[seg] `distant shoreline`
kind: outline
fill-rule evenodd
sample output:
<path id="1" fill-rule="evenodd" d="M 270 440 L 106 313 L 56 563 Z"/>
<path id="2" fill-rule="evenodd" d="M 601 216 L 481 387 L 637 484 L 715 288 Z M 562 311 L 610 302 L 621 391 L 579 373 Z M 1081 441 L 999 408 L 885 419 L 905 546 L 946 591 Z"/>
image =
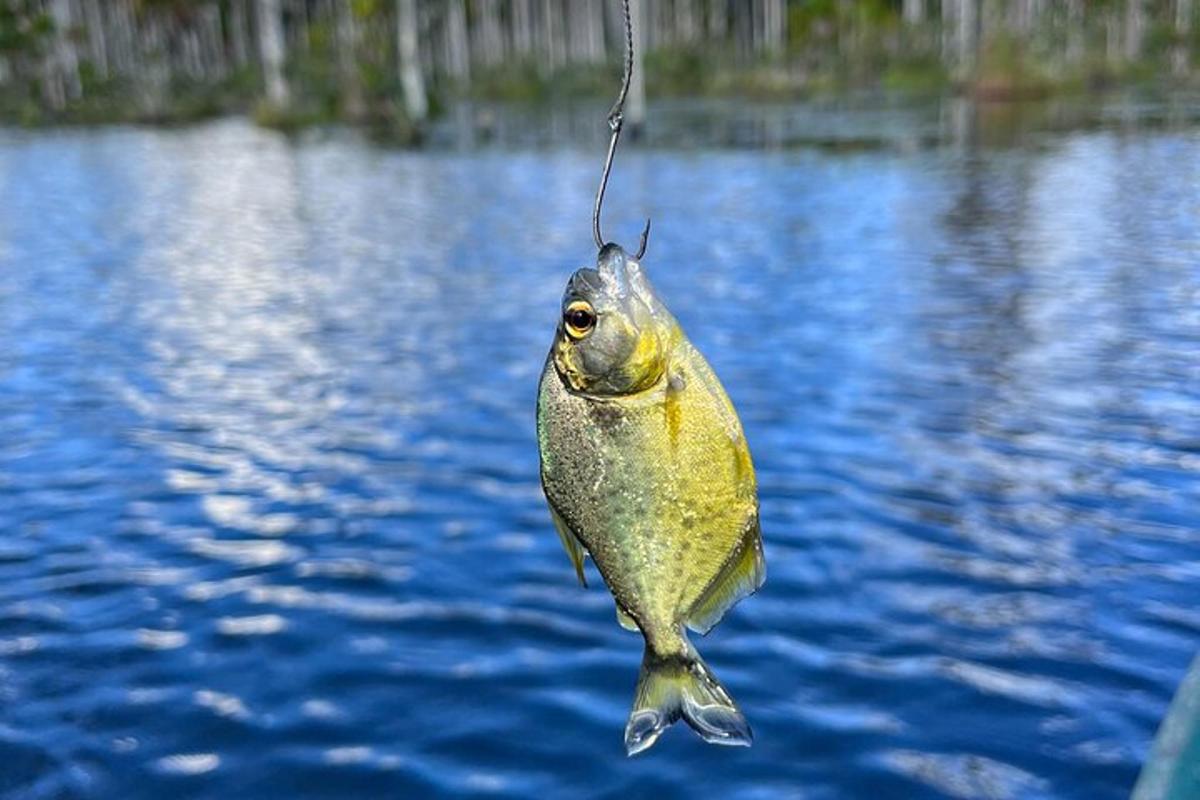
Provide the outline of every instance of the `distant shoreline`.
<path id="1" fill-rule="evenodd" d="M 296 0 L 199 0 L 189 3 L 151 3 L 140 0 L 0 4 L 0 124 L 21 125 L 123 123 L 174 125 L 242 112 L 271 128 L 297 130 L 337 122 L 353 124 L 399 145 L 418 145 L 448 109 L 463 100 L 558 103 L 571 99 L 613 96 L 626 37 L 619 3 L 568 0 L 471 2 L 464 0 L 378 0 L 361 3 Z M 985 101 L 1010 102 L 1141 86 L 1197 88 L 1200 79 L 1200 5 L 1189 2 L 1040 3 L 985 0 L 924 0 L 809 3 L 774 0 L 734 3 L 699 0 L 633 0 L 636 74 L 627 121 L 636 126 L 645 97 L 726 97 L 783 101 L 805 100 L 865 89 L 928 97 L 955 93 Z"/>
<path id="2" fill-rule="evenodd" d="M 849 154 L 883 151 L 917 152 L 945 147 L 1006 147 L 1028 143 L 1031 137 L 1081 130 L 1150 130 L 1200 126 L 1200 90 L 1143 84 L 1000 101 L 952 91 L 915 94 L 879 89 L 856 89 L 810 95 L 804 98 L 704 96 L 676 96 L 651 99 L 645 126 L 631 131 L 628 145 L 636 150 L 789 150 Z M 399 141 L 374 128 L 335 119 L 282 129 L 263 125 L 248 111 L 234 111 L 186 120 L 123 120 L 19 126 L 0 124 L 0 130 L 35 132 L 104 129 L 184 130 L 227 120 L 266 131 L 277 131 L 299 142 L 322 142 L 348 135 L 388 148 L 419 149 L 437 152 L 484 148 L 521 151 L 602 151 L 609 131 L 604 123 L 607 99 L 593 95 L 560 102 L 500 100 L 462 98 L 426 125 L 420 142 Z M 1127 110 L 1135 105 L 1139 110 L 1136 119 L 1127 118 Z"/>
<path id="3" fill-rule="evenodd" d="M 442 101 L 438 114 L 419 126 L 386 115 L 366 116 L 355 119 L 312 113 L 278 114 L 248 100 L 196 104 L 186 99 L 150 115 L 123 104 L 69 108 L 54 114 L 34 112 L 26 114 L 0 113 L 0 126 L 31 129 L 126 125 L 173 128 L 229 117 L 246 117 L 265 127 L 291 133 L 331 126 L 361 129 L 377 140 L 403 146 L 420 146 L 434 129 L 455 124 L 446 114 L 463 107 L 481 109 L 481 118 L 473 122 L 485 136 L 489 127 L 487 109 L 496 108 L 547 110 L 594 105 L 607 107 L 608 97 L 596 91 L 563 94 L 556 90 L 541 96 L 522 97 L 501 93 L 476 92 L 460 94 Z M 753 91 L 716 90 L 700 92 L 651 94 L 650 105 L 721 102 L 774 105 L 835 103 L 865 98 L 880 99 L 891 105 L 901 106 L 956 99 L 986 106 L 1025 105 L 1056 101 L 1098 101 L 1128 92 L 1162 96 L 1185 96 L 1200 90 L 1198 85 L 1173 81 L 1129 80 L 1087 85 L 1071 83 L 1024 86 L 993 82 L 966 87 L 943 81 L 916 89 L 882 83 L 861 86 L 822 84 L 806 90 L 796 88 Z"/>

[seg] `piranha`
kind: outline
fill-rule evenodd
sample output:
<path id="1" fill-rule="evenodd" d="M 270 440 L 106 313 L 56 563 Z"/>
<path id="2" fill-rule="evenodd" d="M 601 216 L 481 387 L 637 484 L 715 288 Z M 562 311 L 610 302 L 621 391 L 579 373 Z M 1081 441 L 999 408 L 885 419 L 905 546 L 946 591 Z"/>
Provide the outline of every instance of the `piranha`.
<path id="1" fill-rule="evenodd" d="M 730 607 L 762 586 L 765 576 L 754 469 L 738 417 L 718 378 L 655 292 L 637 260 L 613 243 L 599 251 L 596 268 L 580 269 L 569 279 L 553 344 L 540 380 L 537 413 L 542 483 L 554 524 L 581 583 L 586 587 L 583 560 L 589 554 L 613 595 L 619 624 L 644 636 L 645 651 L 624 742 L 629 756 L 649 748 L 681 716 L 707 743 L 748 746 L 753 738 L 746 718 L 688 640 L 686 628 L 705 635 Z"/>

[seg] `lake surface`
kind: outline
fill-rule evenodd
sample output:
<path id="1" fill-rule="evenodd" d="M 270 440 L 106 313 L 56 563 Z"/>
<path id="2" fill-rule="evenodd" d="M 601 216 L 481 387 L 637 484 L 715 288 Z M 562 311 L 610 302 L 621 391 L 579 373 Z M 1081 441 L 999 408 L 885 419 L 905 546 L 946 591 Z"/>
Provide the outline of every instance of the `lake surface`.
<path id="1" fill-rule="evenodd" d="M 641 638 L 619 629 L 599 579 L 580 589 L 543 508 L 533 427 L 534 391 L 568 274 L 594 259 L 589 214 L 603 148 L 602 103 L 582 123 L 519 114 L 439 136 L 429 152 L 388 151 L 343 131 L 286 138 L 235 119 L 188 128 L 0 132 L 0 795 L 16 798 L 325 797 L 1126 798 L 1170 697 L 1200 641 L 1200 102 L 1120 99 L 1077 108 L 850 105 L 753 108 L 653 105 L 645 138 L 618 155 L 604 231 L 631 247 L 646 213 L 655 223 L 645 267 L 740 409 L 759 475 L 769 581 L 697 645 L 752 721 L 753 749 L 709 748 L 679 725 L 641 758 L 625 759 L 621 738 L 641 657 Z"/>

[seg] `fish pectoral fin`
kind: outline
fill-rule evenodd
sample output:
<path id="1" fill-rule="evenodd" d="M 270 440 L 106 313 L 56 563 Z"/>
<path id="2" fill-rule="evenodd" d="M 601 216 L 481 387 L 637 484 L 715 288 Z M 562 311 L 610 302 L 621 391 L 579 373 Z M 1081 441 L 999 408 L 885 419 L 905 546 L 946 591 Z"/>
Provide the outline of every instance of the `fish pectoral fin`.
<path id="1" fill-rule="evenodd" d="M 550 505 L 550 512 L 554 525 L 562 543 L 574 567 L 577 576 L 581 585 L 586 588 L 587 584 L 584 571 L 584 565 L 585 549 L 581 543 L 554 508 Z"/>
<path id="2" fill-rule="evenodd" d="M 631 615 L 623 609 L 621 605 L 617 602 L 616 607 L 616 618 L 621 627 L 629 631 L 636 632 L 641 630 Z"/>
<path id="3" fill-rule="evenodd" d="M 765 566 L 758 518 L 756 513 L 747 524 L 743 538 L 729 560 L 690 609 L 686 625 L 692 630 L 704 635 L 717 624 L 729 608 L 745 597 L 755 592 L 765 582 Z"/>

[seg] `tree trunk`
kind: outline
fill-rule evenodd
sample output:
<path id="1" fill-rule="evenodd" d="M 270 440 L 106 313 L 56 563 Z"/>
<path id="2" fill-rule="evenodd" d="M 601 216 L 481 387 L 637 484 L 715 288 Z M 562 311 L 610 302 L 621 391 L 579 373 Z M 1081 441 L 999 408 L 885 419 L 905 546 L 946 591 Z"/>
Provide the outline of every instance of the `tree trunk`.
<path id="1" fill-rule="evenodd" d="M 222 31 L 221 10 L 218 2 L 211 2 L 205 6 L 200 20 L 202 24 L 201 35 L 202 56 L 204 72 L 210 80 L 222 80 L 228 75 L 228 62 L 225 56 L 224 40 Z"/>
<path id="2" fill-rule="evenodd" d="M 1083 4 L 1085 0 L 1067 0 L 1067 34 L 1066 59 L 1068 64 L 1075 65 L 1082 63 L 1084 55 L 1084 45 L 1085 21 Z"/>
<path id="3" fill-rule="evenodd" d="M 523 56 L 529 55 L 533 50 L 533 13 L 531 5 L 532 0 L 511 0 L 511 15 L 510 19 L 511 31 L 510 39 L 512 51 Z"/>
<path id="4" fill-rule="evenodd" d="M 500 18 L 499 0 L 472 0 L 472 7 L 475 31 L 472 40 L 474 60 L 487 66 L 493 66 L 501 62 L 504 56 L 504 42 Z"/>
<path id="5" fill-rule="evenodd" d="M 603 9 L 599 2 L 567 2 L 568 14 L 568 36 L 570 43 L 570 60 L 574 62 L 589 63 L 596 63 L 604 60 Z"/>
<path id="6" fill-rule="evenodd" d="M 1172 49 L 1172 68 L 1175 75 L 1184 77 L 1189 71 L 1189 36 L 1191 32 L 1193 5 L 1192 0 L 1174 0 L 1174 17 L 1173 24 L 1175 36 L 1175 43 Z"/>
<path id="7" fill-rule="evenodd" d="M 336 59 L 342 106 L 342 113 L 351 120 L 361 119 L 366 114 L 357 56 L 359 33 L 355 12 L 350 3 L 340 0 L 334 4 L 335 12 L 335 25 L 337 48 Z"/>
<path id="8" fill-rule="evenodd" d="M 103 11 L 100 4 L 102 0 L 82 0 L 81 5 L 87 31 L 89 58 L 98 78 L 105 81 L 109 75 L 109 67 L 106 36 Z"/>
<path id="9" fill-rule="evenodd" d="M 672 11 L 669 0 L 647 0 L 644 12 L 647 23 L 643 39 L 650 48 L 660 48 L 673 44 L 673 39 Z"/>
<path id="10" fill-rule="evenodd" d="M 722 40 L 726 37 L 728 29 L 728 0 L 708 0 L 707 23 L 709 40 Z"/>
<path id="11" fill-rule="evenodd" d="M 733 7 L 732 21 L 736 51 L 742 58 L 752 57 L 755 49 L 755 26 L 753 16 L 749 12 L 749 6 L 745 3 L 739 3 Z"/>
<path id="12" fill-rule="evenodd" d="M 962 83 L 973 78 L 976 69 L 979 39 L 980 17 L 979 0 L 955 0 L 954 23 L 954 40 L 953 53 L 955 78 Z"/>
<path id="13" fill-rule="evenodd" d="M 956 24 L 956 0 L 941 0 L 940 26 L 941 30 L 941 60 L 943 65 L 948 67 L 953 64 L 953 59 Z"/>
<path id="14" fill-rule="evenodd" d="M 904 0 L 903 5 L 903 18 L 906 24 L 915 26 L 922 24 L 924 20 L 924 0 Z"/>
<path id="15" fill-rule="evenodd" d="M 543 39 L 542 50 L 547 67 L 552 70 L 562 66 L 565 60 L 565 46 L 563 34 L 562 4 L 554 0 L 541 0 L 540 26 Z"/>
<path id="16" fill-rule="evenodd" d="M 762 52 L 769 55 L 777 55 L 783 51 L 786 37 L 786 25 L 785 0 L 759 0 L 755 7 L 756 15 L 761 18 L 758 27 L 760 34 L 758 49 Z"/>
<path id="17" fill-rule="evenodd" d="M 675 0 L 674 4 L 675 10 L 675 20 L 677 31 L 677 41 L 687 47 L 694 44 L 701 39 L 702 23 L 702 10 L 697 7 L 699 4 L 697 0 Z"/>
<path id="18" fill-rule="evenodd" d="M 1105 38 L 1106 60 L 1110 65 L 1115 64 L 1120 60 L 1121 45 L 1120 38 L 1120 19 L 1118 9 L 1109 7 L 1105 14 Z"/>
<path id="19" fill-rule="evenodd" d="M 1037 12 L 1037 0 L 1011 0 L 1011 20 L 1010 25 L 1013 31 L 1020 37 L 1028 36 L 1034 28 L 1034 23 Z"/>
<path id="20" fill-rule="evenodd" d="M 1132 62 L 1137 60 L 1141 54 L 1145 24 L 1145 0 L 1127 0 L 1126 10 L 1124 55 L 1126 60 Z"/>
<path id="21" fill-rule="evenodd" d="M 118 0 L 109 8 L 108 29 L 110 38 L 107 47 L 113 71 L 124 76 L 136 76 L 136 67 L 138 60 L 138 49 L 136 45 L 132 0 Z"/>
<path id="22" fill-rule="evenodd" d="M 469 47 L 464 0 L 449 0 L 445 4 L 444 34 L 445 38 L 445 63 L 448 74 L 457 79 L 466 81 L 470 78 L 469 55 Z"/>
<path id="23" fill-rule="evenodd" d="M 134 76 L 138 86 L 138 103 L 142 113 L 153 119 L 161 118 L 165 112 L 168 86 L 170 81 L 169 37 L 159 9 L 147 10 L 139 26 L 132 5 L 129 10 L 131 35 L 137 48 Z"/>
<path id="24" fill-rule="evenodd" d="M 418 48 L 419 37 L 417 7 L 417 0 L 397 0 L 397 40 L 401 82 L 403 89 L 406 114 L 411 121 L 419 124 L 428 116 L 428 103 Z"/>
<path id="25" fill-rule="evenodd" d="M 227 31 L 228 47 L 231 59 L 236 68 L 245 67 L 250 61 L 250 49 L 247 26 L 246 0 L 230 0 L 227 19 Z"/>
<path id="26" fill-rule="evenodd" d="M 290 104 L 290 92 L 284 72 L 285 52 L 281 5 L 279 0 L 256 0 L 260 59 L 262 63 L 268 103 L 276 110 L 285 110 Z"/>
<path id="27" fill-rule="evenodd" d="M 644 62 L 645 46 L 644 25 L 647 17 L 644 6 L 644 0 L 630 0 L 630 12 L 632 23 L 632 40 L 634 60 L 629 94 L 627 100 L 625 116 L 635 131 L 643 125 L 646 117 L 646 103 Z M 624 35 L 621 40 L 624 46 Z"/>
<path id="28" fill-rule="evenodd" d="M 54 27 L 54 46 L 48 54 L 49 58 L 46 67 L 46 81 L 44 87 L 49 104 L 56 110 L 61 110 L 66 106 L 66 101 L 78 99 L 82 93 L 82 89 L 78 65 L 78 56 L 71 34 L 73 26 L 70 0 L 50 0 L 49 11 Z"/>
<path id="29" fill-rule="evenodd" d="M 322 21 L 327 24 L 332 17 L 332 10 L 325 4 L 291 0 L 287 0 L 291 5 L 292 14 L 294 21 L 288 27 L 292 32 L 287 52 L 294 52 L 306 57 L 310 55 L 312 50 L 312 32 L 314 20 Z"/>

